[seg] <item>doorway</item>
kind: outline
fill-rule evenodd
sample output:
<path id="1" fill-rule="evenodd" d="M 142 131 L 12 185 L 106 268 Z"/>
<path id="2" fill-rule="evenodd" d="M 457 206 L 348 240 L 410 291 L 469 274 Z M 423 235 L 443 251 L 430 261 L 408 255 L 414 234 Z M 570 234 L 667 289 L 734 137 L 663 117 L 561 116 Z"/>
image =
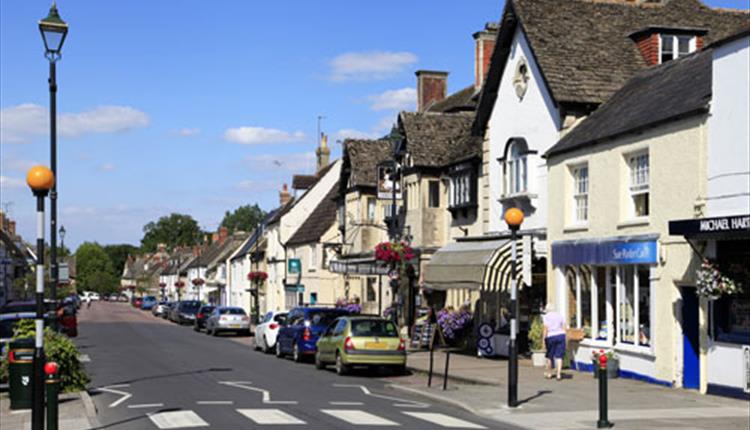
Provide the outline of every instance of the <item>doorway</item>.
<path id="1" fill-rule="evenodd" d="M 689 389 L 698 389 L 700 384 L 699 345 L 699 301 L 696 293 L 696 289 L 692 287 L 681 287 L 682 303 L 683 356 L 683 387 Z"/>

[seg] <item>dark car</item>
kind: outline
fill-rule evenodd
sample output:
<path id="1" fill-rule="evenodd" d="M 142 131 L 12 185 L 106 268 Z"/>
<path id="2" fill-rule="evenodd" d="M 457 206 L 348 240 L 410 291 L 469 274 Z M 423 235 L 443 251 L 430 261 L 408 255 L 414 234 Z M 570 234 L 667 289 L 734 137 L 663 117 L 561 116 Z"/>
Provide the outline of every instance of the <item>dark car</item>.
<path id="1" fill-rule="evenodd" d="M 172 321 L 172 313 L 176 307 L 176 306 L 178 302 L 174 301 L 172 302 L 167 302 L 165 306 L 162 314 L 161 315 L 162 318 Z"/>
<path id="2" fill-rule="evenodd" d="M 193 324 L 196 318 L 196 314 L 197 314 L 201 306 L 201 301 L 190 300 L 188 301 L 183 301 L 179 302 L 174 311 L 174 321 L 181 325 L 186 324 Z"/>
<path id="3" fill-rule="evenodd" d="M 291 310 L 287 316 L 286 323 L 279 329 L 276 345 L 276 357 L 282 357 L 290 353 L 296 362 L 302 361 L 305 356 L 313 356 L 316 352 L 316 344 L 319 337 L 335 319 L 349 313 L 342 309 L 328 308 L 297 307 Z"/>
<path id="4" fill-rule="evenodd" d="M 199 331 L 202 329 L 206 328 L 206 320 L 208 319 L 215 308 L 215 306 L 211 305 L 202 305 L 196 315 L 193 327 L 195 331 Z"/>

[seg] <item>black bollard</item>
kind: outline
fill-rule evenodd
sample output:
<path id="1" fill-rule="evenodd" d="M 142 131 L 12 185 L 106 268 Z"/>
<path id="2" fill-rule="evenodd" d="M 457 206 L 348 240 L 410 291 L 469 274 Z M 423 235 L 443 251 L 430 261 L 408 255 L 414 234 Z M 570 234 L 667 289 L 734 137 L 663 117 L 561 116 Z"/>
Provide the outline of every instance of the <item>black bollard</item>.
<path id="1" fill-rule="evenodd" d="M 46 378 L 47 412 L 47 430 L 58 430 L 58 402 L 59 382 L 58 365 L 54 362 L 47 362 L 44 367 Z"/>
<path id="2" fill-rule="evenodd" d="M 608 393 L 607 384 L 608 380 L 607 375 L 607 356 L 603 354 L 599 356 L 599 364 L 598 368 L 599 376 L 599 419 L 597 422 L 597 428 L 610 428 L 614 425 L 608 421 Z"/>

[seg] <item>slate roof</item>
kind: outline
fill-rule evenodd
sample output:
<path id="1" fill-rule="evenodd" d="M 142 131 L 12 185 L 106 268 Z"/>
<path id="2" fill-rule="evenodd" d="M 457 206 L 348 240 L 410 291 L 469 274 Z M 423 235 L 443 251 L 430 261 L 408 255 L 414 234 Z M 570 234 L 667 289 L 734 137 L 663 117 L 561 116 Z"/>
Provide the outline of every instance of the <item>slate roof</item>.
<path id="1" fill-rule="evenodd" d="M 451 163 L 457 158 L 465 156 L 467 151 L 473 153 L 478 149 L 465 144 L 473 144 L 473 140 L 466 139 L 470 134 L 474 116 L 470 113 L 425 113 L 401 112 L 399 116 L 399 123 L 406 140 L 406 151 L 410 154 L 414 167 L 440 167 Z"/>
<path id="2" fill-rule="evenodd" d="M 270 226 L 280 221 L 280 219 L 294 207 L 296 203 L 303 199 L 307 194 L 330 170 L 339 160 L 335 160 L 315 174 L 315 178 L 316 177 L 315 181 L 305 191 L 300 197 L 296 199 L 292 197 L 289 202 L 278 209 L 274 215 L 270 217 L 266 225 Z"/>
<path id="3" fill-rule="evenodd" d="M 445 113 L 451 113 L 465 111 L 473 111 L 476 109 L 477 103 L 474 85 L 471 85 L 450 95 L 444 99 L 431 105 L 426 111 L 428 112 Z"/>
<path id="4" fill-rule="evenodd" d="M 336 219 L 337 204 L 335 200 L 339 190 L 338 182 L 332 186 L 330 190 L 295 233 L 288 241 L 286 245 L 296 245 L 319 241 L 321 237 L 333 224 Z"/>
<path id="5" fill-rule="evenodd" d="M 343 144 L 344 148 L 344 167 L 342 171 L 343 174 L 348 167 L 349 181 L 348 187 L 375 187 L 377 182 L 377 175 L 376 168 L 379 163 L 392 159 L 392 142 L 386 139 L 371 140 L 365 139 L 346 139 Z"/>
<path id="6" fill-rule="evenodd" d="M 188 268 L 205 267 L 210 268 L 222 260 L 239 247 L 242 243 L 248 237 L 248 233 L 244 232 L 236 232 L 233 234 L 228 236 L 223 243 L 218 241 L 213 243 L 197 258 L 188 265 Z"/>
<path id="7" fill-rule="evenodd" d="M 697 113 L 707 113 L 712 91 L 712 50 L 704 50 L 683 58 L 671 61 L 657 67 L 648 69 L 636 75 L 607 101 L 546 152 L 545 156 L 549 157 L 584 147 L 589 147 L 623 134 L 663 123 Z"/>
<path id="8" fill-rule="evenodd" d="M 303 190 L 309 189 L 313 184 L 317 182 L 318 178 L 316 175 L 294 175 L 292 182 L 292 189 Z"/>
<path id="9" fill-rule="evenodd" d="M 261 222 L 259 228 L 256 228 L 248 239 L 243 243 L 242 247 L 235 252 L 233 258 L 232 256 L 232 261 L 242 258 L 248 254 L 258 241 L 262 238 L 269 220 L 274 217 L 276 213 L 279 209 L 278 208 L 269 212 L 266 216 Z"/>
<path id="10" fill-rule="evenodd" d="M 504 69 L 511 40 L 518 25 L 524 30 L 532 52 L 555 102 L 597 105 L 605 101 L 637 72 L 648 67 L 630 35 L 647 27 L 691 28 L 705 30 L 704 45 L 728 36 L 739 27 L 748 22 L 748 12 L 709 8 L 697 0 L 674 0 L 638 5 L 625 0 L 508 0 L 504 13 L 487 80 L 479 104 L 478 126 L 482 131 L 489 118 L 488 111 L 494 106 L 500 79 Z"/>

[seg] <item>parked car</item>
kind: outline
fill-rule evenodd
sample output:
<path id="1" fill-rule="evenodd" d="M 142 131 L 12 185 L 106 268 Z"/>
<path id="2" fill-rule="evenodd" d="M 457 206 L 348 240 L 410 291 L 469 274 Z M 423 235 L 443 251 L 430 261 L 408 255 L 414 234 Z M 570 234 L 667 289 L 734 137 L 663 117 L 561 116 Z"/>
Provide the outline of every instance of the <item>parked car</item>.
<path id="1" fill-rule="evenodd" d="M 157 300 L 155 296 L 145 296 L 142 300 L 142 302 L 140 308 L 142 310 L 151 310 L 157 304 Z"/>
<path id="2" fill-rule="evenodd" d="M 133 306 L 140 309 L 142 305 L 143 299 L 144 298 L 138 297 L 134 297 L 132 301 Z"/>
<path id="3" fill-rule="evenodd" d="M 170 302 L 165 305 L 164 311 L 161 316 L 163 318 L 172 321 L 172 315 L 176 306 L 179 302 L 175 301 L 171 302 Z"/>
<path id="4" fill-rule="evenodd" d="M 186 324 L 193 324 L 197 313 L 201 305 L 201 301 L 191 300 L 179 302 L 175 308 L 173 314 L 173 321 L 181 325 Z"/>
<path id="5" fill-rule="evenodd" d="M 333 308 L 298 307 L 291 310 L 287 316 L 286 323 L 280 327 L 276 343 L 276 356 L 281 358 L 288 354 L 292 355 L 294 361 L 301 362 L 305 356 L 313 356 L 316 351 L 316 343 L 318 338 L 335 319 L 348 313 L 344 310 Z"/>
<path id="6" fill-rule="evenodd" d="M 199 331 L 204 328 L 206 328 L 206 322 L 216 307 L 213 305 L 202 305 L 198 311 L 193 326 L 195 331 Z"/>
<path id="7" fill-rule="evenodd" d="M 250 326 L 250 321 L 249 317 L 242 308 L 238 307 L 220 306 L 215 308 L 206 321 L 206 333 L 215 336 L 222 332 L 230 331 L 237 334 L 244 333 L 249 334 Z"/>
<path id="8" fill-rule="evenodd" d="M 92 301 L 98 301 L 100 300 L 100 296 L 98 293 L 89 291 L 84 291 L 82 295 L 83 298 L 90 297 Z"/>
<path id="9" fill-rule="evenodd" d="M 261 322 L 255 329 L 254 346 L 256 350 L 259 349 L 265 353 L 267 353 L 275 348 L 276 341 L 280 327 L 283 325 L 289 312 L 283 311 L 269 311 Z"/>
<path id="10" fill-rule="evenodd" d="M 168 303 L 166 300 L 162 300 L 154 306 L 152 308 L 152 315 L 156 316 L 157 317 L 163 316 L 163 315 L 166 311 L 168 307 Z"/>
<path id="11" fill-rule="evenodd" d="M 315 364 L 317 369 L 323 369 L 329 364 L 335 364 L 337 374 L 343 375 L 349 372 L 352 366 L 362 365 L 371 367 L 380 366 L 388 366 L 394 368 L 400 373 L 404 372 L 406 364 L 406 341 L 400 337 L 396 325 L 391 321 L 380 317 L 360 316 L 345 316 L 337 319 L 328 327 L 317 343 L 317 351 L 315 355 Z"/>

